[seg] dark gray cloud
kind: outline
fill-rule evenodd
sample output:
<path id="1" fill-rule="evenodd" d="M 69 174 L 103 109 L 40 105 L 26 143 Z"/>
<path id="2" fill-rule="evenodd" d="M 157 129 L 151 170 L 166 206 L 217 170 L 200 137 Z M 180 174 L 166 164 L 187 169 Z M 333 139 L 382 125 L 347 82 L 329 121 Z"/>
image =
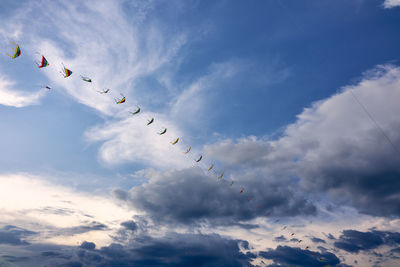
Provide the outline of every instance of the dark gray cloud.
<path id="1" fill-rule="evenodd" d="M 340 261 L 338 257 L 332 253 L 328 252 L 321 253 L 308 250 L 302 250 L 301 248 L 297 248 L 286 246 L 279 246 L 275 249 L 271 249 L 265 252 L 261 252 L 258 254 L 262 257 L 273 261 L 275 265 L 268 265 L 271 266 L 289 266 L 298 267 L 302 266 L 313 267 L 319 267 L 326 266 L 328 263 L 332 266 L 339 266 Z"/>
<path id="2" fill-rule="evenodd" d="M 96 246 L 95 243 L 91 242 L 83 241 L 81 245 L 80 244 L 79 248 L 90 250 L 94 250 Z"/>
<path id="3" fill-rule="evenodd" d="M 281 236 L 277 237 L 274 238 L 274 241 L 279 242 L 283 242 L 287 241 L 286 236 L 285 238 L 282 234 Z"/>
<path id="4" fill-rule="evenodd" d="M 361 232 L 354 230 L 344 230 L 342 235 L 339 238 L 334 244 L 334 246 L 340 249 L 353 253 L 358 253 L 359 251 L 370 250 L 377 248 L 383 245 L 395 246 L 400 244 L 400 233 L 395 232 L 379 231 Z"/>
<path id="5" fill-rule="evenodd" d="M 311 240 L 311 241 L 315 243 L 326 243 L 324 240 L 316 237 L 313 237 L 309 239 Z"/>
<path id="6" fill-rule="evenodd" d="M 99 223 L 101 222 L 92 221 L 92 222 L 82 225 L 72 227 L 62 228 L 57 229 L 53 234 L 54 235 L 75 235 L 84 233 L 92 231 L 103 231 L 108 229 L 108 228 L 105 224 Z"/>
<path id="7" fill-rule="evenodd" d="M 135 222 L 131 220 L 132 221 L 126 221 L 121 223 L 121 227 L 122 226 L 126 229 L 132 231 L 136 231 L 138 230 L 138 226 Z"/>
<path id="8" fill-rule="evenodd" d="M 30 244 L 28 242 L 24 240 L 25 238 L 35 234 L 37 233 L 28 230 L 11 225 L 7 225 L 0 229 L 0 244 L 19 245 L 26 245 Z"/>
<path id="9" fill-rule="evenodd" d="M 229 186 L 226 182 L 219 181 L 214 177 L 208 176 L 198 168 L 187 169 L 154 175 L 148 183 L 131 189 L 128 196 L 120 190 L 114 191 L 114 195 L 121 200 L 126 200 L 133 206 L 148 213 L 154 219 L 158 221 L 167 221 L 185 223 L 200 223 L 206 221 L 223 224 L 231 224 L 252 219 L 258 216 L 264 216 L 268 211 L 277 216 L 292 216 L 308 214 L 315 214 L 316 208 L 301 195 L 296 193 L 296 190 L 286 183 L 285 179 L 277 180 L 268 179 L 260 177 L 262 173 L 246 175 L 245 193 L 239 194 L 242 185 Z M 252 195 L 254 199 L 248 201 Z"/>
<path id="10" fill-rule="evenodd" d="M 24 258 L 13 257 L 13 262 L 23 266 L 127 266 L 218 266 L 253 266 L 249 262 L 257 256 L 249 252 L 245 253 L 240 251 L 240 246 L 244 247 L 248 247 L 245 241 L 225 239 L 217 235 L 185 234 L 177 234 L 173 233 L 167 235 L 162 238 L 154 238 L 143 236 L 129 245 L 112 244 L 108 246 L 96 249 L 91 245 L 89 250 L 86 245 L 94 243 L 88 242 L 84 242 L 80 247 L 70 247 L 53 245 L 52 249 L 46 248 L 46 251 L 33 254 Z M 30 252 L 37 250 L 33 246 Z"/>

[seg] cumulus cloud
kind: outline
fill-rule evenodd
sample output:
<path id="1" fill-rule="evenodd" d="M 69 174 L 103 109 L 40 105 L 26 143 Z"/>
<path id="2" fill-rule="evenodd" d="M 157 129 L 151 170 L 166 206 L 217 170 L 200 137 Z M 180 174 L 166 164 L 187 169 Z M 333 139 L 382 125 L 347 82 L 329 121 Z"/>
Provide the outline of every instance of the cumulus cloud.
<path id="1" fill-rule="evenodd" d="M 362 232 L 354 230 L 344 230 L 342 235 L 339 238 L 334 244 L 337 248 L 353 253 L 358 253 L 359 251 L 370 250 L 377 248 L 383 245 L 394 246 L 398 246 L 400 243 L 400 233 L 396 232 L 379 231 L 375 230 L 367 232 Z"/>
<path id="2" fill-rule="evenodd" d="M 267 265 L 270 266 L 308 266 L 312 267 L 314 266 L 318 267 L 323 266 L 328 264 L 332 266 L 339 266 L 340 261 L 338 257 L 334 254 L 329 252 L 319 253 L 321 252 L 314 252 L 307 250 L 302 250 L 301 248 L 297 248 L 286 246 L 279 246 L 275 249 L 271 249 L 268 251 L 258 253 L 262 257 L 273 261 L 275 265 Z"/>
<path id="3" fill-rule="evenodd" d="M 358 83 L 345 87 L 339 92 L 329 98 L 316 102 L 297 116 L 297 121 L 287 126 L 280 138 L 276 140 L 260 139 L 253 137 L 244 138 L 237 141 L 227 140 L 205 147 L 206 153 L 232 168 L 240 168 L 244 166 L 266 170 L 270 177 L 278 177 L 287 176 L 300 178 L 301 190 L 312 192 L 329 192 L 330 197 L 339 203 L 350 204 L 356 207 L 362 212 L 378 215 L 400 215 L 400 199 L 398 194 L 400 187 L 400 154 L 397 150 L 400 146 L 400 120 L 396 115 L 400 110 L 397 100 L 400 96 L 400 68 L 392 65 L 378 67 L 365 73 Z M 385 134 L 374 124 L 356 101 L 359 100 L 368 110 Z"/>
<path id="4" fill-rule="evenodd" d="M 244 253 L 240 251 L 239 244 L 243 241 L 226 239 L 218 235 L 186 234 L 168 234 L 160 238 L 142 237 L 135 242 L 129 245 L 123 245 L 114 243 L 97 249 L 94 243 L 85 241 L 78 247 L 72 247 L 52 245 L 46 246 L 40 245 L 24 247 L 24 257 L 4 257 L 5 260 L 16 263 L 20 265 L 39 266 L 39 263 L 54 266 L 228 266 L 254 266 L 249 262 L 257 256 L 251 253 Z"/>
<path id="5" fill-rule="evenodd" d="M 400 0 L 385 0 L 383 4 L 384 6 L 384 8 L 392 8 L 400 6 Z"/>
<path id="6" fill-rule="evenodd" d="M 18 108 L 24 107 L 32 105 L 39 105 L 40 101 L 46 94 L 45 90 L 41 90 L 34 92 L 28 92 L 15 89 L 15 83 L 5 78 L 0 76 L 0 103 L 1 105 L 17 107 Z"/>
<path id="7" fill-rule="evenodd" d="M 170 221 L 184 223 L 198 223 L 210 221 L 217 223 L 233 223 L 238 220 L 250 220 L 259 216 L 265 216 L 268 210 L 277 216 L 290 216 L 314 214 L 316 210 L 314 206 L 302 196 L 296 193 L 294 189 L 287 185 L 283 186 L 284 180 L 278 181 L 262 180 L 256 175 L 249 176 L 247 182 L 246 193 L 239 195 L 240 187 L 235 186 L 231 187 L 226 183 L 220 182 L 214 177 L 207 176 L 200 168 L 195 167 L 187 169 L 152 174 L 148 183 L 133 188 L 127 193 L 121 194 L 118 190 L 116 197 L 145 212 L 158 221 Z M 255 195 L 254 202 L 249 203 L 248 198 Z"/>

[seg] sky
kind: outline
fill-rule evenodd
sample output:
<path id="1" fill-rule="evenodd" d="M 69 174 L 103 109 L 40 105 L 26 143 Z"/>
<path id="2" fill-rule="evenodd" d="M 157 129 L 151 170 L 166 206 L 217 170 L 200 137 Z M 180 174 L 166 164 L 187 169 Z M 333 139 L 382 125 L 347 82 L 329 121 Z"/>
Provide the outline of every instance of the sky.
<path id="1" fill-rule="evenodd" d="M 400 51 L 400 0 L 366 0 L 162 1 L 7 1 L 0 2 L 0 127 L 0 266 L 269 266 L 298 267 L 399 266 L 400 262 Z M 11 42 L 19 44 L 22 54 L 14 59 L 7 56 L 15 47 Z M 44 55 L 50 65 L 39 69 L 35 63 Z M 63 66 L 71 70 L 73 74 L 65 79 L 61 73 Z M 92 83 L 84 82 L 80 76 L 91 77 Z M 116 104 L 124 95 L 126 103 Z M 140 113 L 131 115 L 139 106 Z M 155 123 L 146 125 L 152 117 Z M 99 93 L 108 88 L 108 94 Z"/>

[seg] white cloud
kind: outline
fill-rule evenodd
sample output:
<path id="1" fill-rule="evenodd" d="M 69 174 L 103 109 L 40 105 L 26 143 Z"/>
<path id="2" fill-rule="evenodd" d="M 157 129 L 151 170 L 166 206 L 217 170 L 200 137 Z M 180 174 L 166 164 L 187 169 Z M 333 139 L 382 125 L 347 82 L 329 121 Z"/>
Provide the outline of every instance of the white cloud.
<path id="1" fill-rule="evenodd" d="M 16 174 L 4 174 L 0 175 L 0 222 L 4 225 L 11 225 L 39 232 L 39 236 L 35 235 L 31 242 L 45 243 L 46 242 L 69 245 L 76 245 L 76 241 L 90 240 L 99 245 L 107 245 L 112 241 L 109 235 L 119 228 L 119 224 L 123 221 L 129 220 L 136 212 L 132 210 L 126 210 L 115 203 L 109 198 L 105 196 L 93 195 L 88 193 L 78 192 L 71 188 L 57 185 L 45 181 L 46 178 L 23 173 Z M 79 232 L 78 229 L 75 234 L 73 229 L 77 229 L 82 226 L 94 225 L 97 224 L 104 224 L 108 229 Z"/>
<path id="2" fill-rule="evenodd" d="M 39 104 L 41 98 L 43 98 L 46 94 L 45 89 L 34 92 L 30 92 L 15 90 L 15 83 L 3 77 L 0 77 L 0 103 L 1 105 L 17 107 L 19 108 L 22 107 Z"/>
<path id="3" fill-rule="evenodd" d="M 342 91 L 326 99 L 316 102 L 297 116 L 297 121 L 287 126 L 282 136 L 276 140 L 261 140 L 254 138 L 245 138 L 235 142 L 228 140 L 204 147 L 208 154 L 235 169 L 246 165 L 265 170 L 267 177 L 300 177 L 305 190 L 317 194 L 328 191 L 333 199 L 341 203 L 352 204 L 361 211 L 377 215 L 398 214 L 399 195 L 397 190 L 400 185 L 396 176 L 399 172 L 400 120 L 398 116 L 400 109 L 398 102 L 400 98 L 400 68 L 392 65 L 384 65 L 365 73 L 358 83 L 353 85 L 344 87 Z M 390 142 L 364 111 L 353 97 L 351 91 L 367 109 L 389 138 Z M 375 184 L 378 178 L 380 184 Z"/>
<path id="4" fill-rule="evenodd" d="M 383 3 L 384 7 L 385 8 L 393 8 L 399 6 L 400 6 L 400 0 L 385 0 L 384 5 Z"/>

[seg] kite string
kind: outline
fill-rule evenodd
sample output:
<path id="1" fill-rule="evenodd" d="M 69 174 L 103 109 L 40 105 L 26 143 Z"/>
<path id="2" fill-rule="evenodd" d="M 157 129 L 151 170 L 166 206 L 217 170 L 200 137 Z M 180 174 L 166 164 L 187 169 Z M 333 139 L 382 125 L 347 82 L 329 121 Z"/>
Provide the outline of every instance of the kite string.
<path id="1" fill-rule="evenodd" d="M 352 96 L 355 100 L 361 107 L 370 119 L 380 131 L 382 134 L 387 140 L 391 145 L 395 152 L 400 158 L 400 151 L 389 137 L 382 128 L 377 122 L 366 108 L 351 90 L 349 90 Z"/>

